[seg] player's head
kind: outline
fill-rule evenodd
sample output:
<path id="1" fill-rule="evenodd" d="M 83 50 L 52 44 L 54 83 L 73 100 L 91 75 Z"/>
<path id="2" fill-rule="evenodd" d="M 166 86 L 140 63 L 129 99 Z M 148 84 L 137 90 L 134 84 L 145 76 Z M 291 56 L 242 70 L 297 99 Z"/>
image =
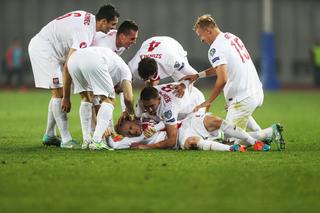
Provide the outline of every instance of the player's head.
<path id="1" fill-rule="evenodd" d="M 122 22 L 118 29 L 117 34 L 117 45 L 121 46 L 119 47 L 124 47 L 127 49 L 133 44 L 135 44 L 138 36 L 138 26 L 134 21 L 130 20 L 126 20 Z"/>
<path id="2" fill-rule="evenodd" d="M 160 103 L 160 98 L 158 90 L 156 88 L 149 86 L 143 89 L 140 94 L 140 98 L 142 102 L 144 109 L 151 115 L 156 115 L 156 112 Z"/>
<path id="3" fill-rule="evenodd" d="M 142 133 L 142 127 L 139 120 L 135 120 L 131 121 L 125 118 L 121 117 L 118 120 L 117 124 L 115 126 L 115 131 L 119 134 L 120 134 L 126 137 L 136 137 L 141 135 Z"/>
<path id="4" fill-rule="evenodd" d="M 198 36 L 201 41 L 206 43 L 210 45 L 214 40 L 216 35 L 216 32 L 219 31 L 219 28 L 217 24 L 213 18 L 210 14 L 206 14 L 199 17 L 194 25 L 194 30 Z"/>
<path id="5" fill-rule="evenodd" d="M 141 60 L 138 65 L 138 73 L 139 75 L 144 81 L 151 80 L 156 76 L 157 76 L 158 66 L 156 60 L 152 58 L 148 57 L 146 57 Z"/>
<path id="6" fill-rule="evenodd" d="M 101 7 L 96 15 L 96 31 L 101 31 L 105 33 L 112 29 L 115 29 L 118 22 L 118 19 L 120 16 L 119 12 L 117 11 L 113 5 L 107 4 L 109 5 L 104 5 Z"/>

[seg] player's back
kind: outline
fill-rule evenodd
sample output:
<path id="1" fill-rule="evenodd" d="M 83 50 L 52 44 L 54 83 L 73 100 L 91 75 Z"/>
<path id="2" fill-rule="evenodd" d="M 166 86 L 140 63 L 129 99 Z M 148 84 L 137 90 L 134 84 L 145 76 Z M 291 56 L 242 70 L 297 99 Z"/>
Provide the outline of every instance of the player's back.
<path id="1" fill-rule="evenodd" d="M 66 55 L 71 47 L 76 49 L 80 48 L 84 48 L 91 45 L 96 28 L 95 16 L 87 12 L 78 10 L 68 13 L 55 19 L 42 28 L 40 32 L 39 31 L 39 36 L 49 41 L 54 49 L 55 52 L 60 59 L 63 59 Z M 80 42 L 77 46 L 73 46 L 78 40 L 76 39 L 83 39 L 83 42 Z"/>
<path id="2" fill-rule="evenodd" d="M 156 36 L 150 38 L 143 42 L 140 48 L 136 54 L 130 61 L 128 64 L 134 77 L 138 79 L 140 78 L 138 74 L 138 65 L 141 59 L 148 57 L 152 58 L 156 60 L 158 65 L 158 74 L 161 79 L 171 76 L 175 72 L 176 66 L 176 61 L 181 61 L 181 59 L 187 56 L 187 52 L 183 48 L 179 42 L 172 38 L 167 36 Z"/>
<path id="3" fill-rule="evenodd" d="M 208 53 L 210 62 L 212 65 L 214 67 L 221 64 L 227 64 L 228 78 L 228 82 L 224 88 L 224 92 L 227 99 L 236 97 L 243 98 L 247 97 L 251 93 L 261 89 L 262 85 L 260 81 L 255 67 L 248 52 L 245 47 L 241 40 L 236 36 L 230 33 L 221 33 L 213 43 L 210 48 Z"/>

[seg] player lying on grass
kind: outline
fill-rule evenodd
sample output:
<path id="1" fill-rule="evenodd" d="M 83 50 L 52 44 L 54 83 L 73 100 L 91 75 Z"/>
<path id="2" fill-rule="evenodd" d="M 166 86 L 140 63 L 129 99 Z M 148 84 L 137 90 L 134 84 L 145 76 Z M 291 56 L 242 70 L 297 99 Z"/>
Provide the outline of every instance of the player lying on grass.
<path id="1" fill-rule="evenodd" d="M 228 145 L 221 143 L 224 133 L 228 133 L 232 137 L 245 141 L 249 144 L 253 144 L 253 149 L 259 151 L 268 151 L 271 147 L 252 137 L 242 129 L 230 124 L 218 117 L 209 114 L 203 115 L 196 115 L 195 114 L 182 121 L 177 123 L 176 128 L 179 130 L 178 143 L 170 147 L 163 147 L 169 149 L 171 148 L 207 150 L 220 151 L 245 151 L 245 146 L 236 144 Z M 156 123 L 154 119 L 142 118 L 139 120 L 130 121 L 125 119 L 120 118 L 115 128 L 117 132 L 125 137 L 121 139 L 117 138 L 108 137 L 108 144 L 115 149 L 126 149 L 130 148 L 139 149 L 150 149 L 158 143 L 168 138 L 165 129 L 161 129 L 166 125 L 162 122 Z M 277 138 L 277 133 L 275 128 L 270 127 L 265 130 L 258 131 L 253 133 L 262 140 L 272 139 L 275 143 L 279 143 L 279 138 Z"/>

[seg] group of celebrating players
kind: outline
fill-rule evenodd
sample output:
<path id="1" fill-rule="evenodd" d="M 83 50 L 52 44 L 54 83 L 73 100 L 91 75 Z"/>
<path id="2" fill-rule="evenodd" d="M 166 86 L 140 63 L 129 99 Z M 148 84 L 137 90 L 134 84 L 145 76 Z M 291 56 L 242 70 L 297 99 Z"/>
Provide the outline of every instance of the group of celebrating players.
<path id="1" fill-rule="evenodd" d="M 262 130 L 252 116 L 254 110 L 263 104 L 263 89 L 254 65 L 242 41 L 234 34 L 221 32 L 214 19 L 209 15 L 202 15 L 196 21 L 194 29 L 200 40 L 209 44 L 208 58 L 212 66 L 204 71 L 198 72 L 189 64 L 186 52 L 179 42 L 169 36 L 155 36 L 144 41 L 136 54 L 127 65 L 120 55 L 137 41 L 138 33 L 138 25 L 132 20 L 124 20 L 116 30 L 120 13 L 111 5 L 103 5 L 95 16 L 85 11 L 74 11 L 57 18 L 46 25 L 31 40 L 28 47 L 36 87 L 50 90 L 52 94 L 48 109 L 47 127 L 43 139 L 44 145 L 55 145 L 64 148 L 78 148 L 95 150 L 130 149 L 191 149 L 225 151 L 244 151 L 251 146 L 257 151 L 269 151 L 273 141 L 279 151 L 285 148 L 281 124 L 274 124 Z M 81 101 L 79 110 L 83 139 L 82 145 L 73 139 L 68 129 L 67 113 L 71 110 L 70 91 L 80 95 Z M 206 113 L 212 103 L 222 91 L 225 95 L 227 115 L 225 119 Z M 209 98 L 205 100 L 203 93 L 193 85 L 196 80 L 213 75 L 217 78 Z M 120 94 L 122 114 L 114 126 L 113 115 L 116 94 Z M 139 80 L 144 81 L 144 87 L 134 105 L 132 83 Z M 160 85 L 159 81 L 170 76 L 174 82 Z M 56 134 L 56 125 L 60 133 L 61 139 Z"/>

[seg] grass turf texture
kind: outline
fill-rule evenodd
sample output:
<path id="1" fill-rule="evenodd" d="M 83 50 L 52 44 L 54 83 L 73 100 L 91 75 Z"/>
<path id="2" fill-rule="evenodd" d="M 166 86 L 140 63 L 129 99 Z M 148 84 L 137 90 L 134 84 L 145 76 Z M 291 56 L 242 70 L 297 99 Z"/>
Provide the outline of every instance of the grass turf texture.
<path id="1" fill-rule="evenodd" d="M 319 201 L 320 195 L 319 179 L 320 175 L 320 155 L 319 134 L 320 120 L 318 115 L 320 103 L 320 92 L 292 92 L 266 93 L 264 106 L 253 114 L 262 127 L 267 127 L 275 121 L 285 124 L 285 136 L 287 144 L 287 150 L 283 152 L 273 151 L 266 153 L 249 151 L 245 153 L 230 153 L 195 151 L 150 150 L 142 151 L 95 151 L 67 150 L 42 146 L 41 139 L 45 128 L 49 95 L 45 92 L 32 91 L 27 93 L 9 92 L 0 92 L 0 212 L 86 212 L 93 211 L 116 212 L 227 212 L 318 212 L 320 205 Z M 79 101 L 77 96 L 73 96 L 73 109 L 69 116 L 71 132 L 75 139 L 81 141 L 81 131 L 78 113 Z M 210 109 L 214 113 L 224 117 L 222 97 Z M 119 110 L 114 114 L 119 115 Z"/>

